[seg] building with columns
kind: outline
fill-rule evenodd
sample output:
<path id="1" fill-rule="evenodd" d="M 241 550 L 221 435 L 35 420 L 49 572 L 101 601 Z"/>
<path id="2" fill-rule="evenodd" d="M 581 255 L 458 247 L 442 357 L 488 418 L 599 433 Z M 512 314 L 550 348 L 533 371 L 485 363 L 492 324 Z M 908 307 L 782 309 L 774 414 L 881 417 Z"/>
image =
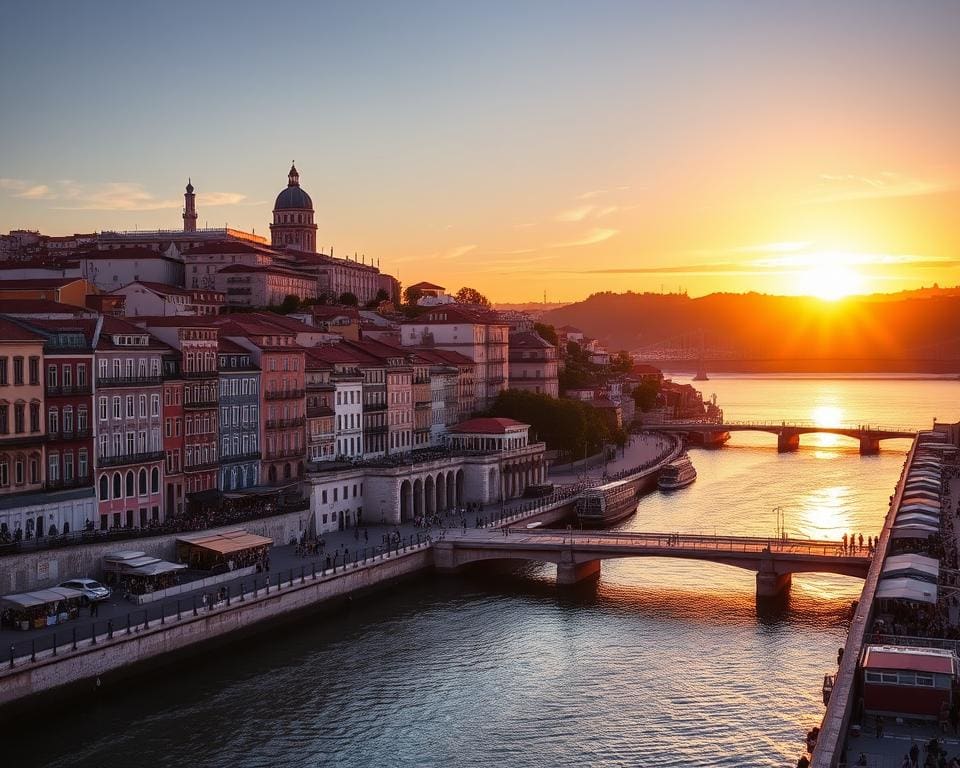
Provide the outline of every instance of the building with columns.
<path id="1" fill-rule="evenodd" d="M 272 245 L 277 248 L 291 247 L 308 252 L 316 252 L 316 236 L 317 226 L 314 220 L 314 209 L 311 197 L 300 185 L 299 174 L 294 164 L 292 164 L 288 176 L 288 186 L 279 193 L 276 199 L 273 212 L 273 221 L 270 225 Z"/>

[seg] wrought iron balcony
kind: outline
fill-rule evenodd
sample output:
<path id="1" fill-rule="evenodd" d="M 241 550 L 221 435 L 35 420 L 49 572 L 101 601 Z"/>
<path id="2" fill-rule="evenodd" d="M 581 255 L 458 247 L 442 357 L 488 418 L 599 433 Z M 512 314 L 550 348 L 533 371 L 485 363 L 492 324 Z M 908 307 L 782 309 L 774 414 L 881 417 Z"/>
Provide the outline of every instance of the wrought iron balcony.
<path id="1" fill-rule="evenodd" d="M 186 395 L 184 398 L 183 407 L 186 409 L 206 409 L 217 408 L 219 401 L 215 395 L 211 396 L 202 396 L 198 399 L 193 399 L 187 400 Z"/>
<path id="2" fill-rule="evenodd" d="M 90 383 L 81 385 L 53 385 L 47 384 L 45 388 L 45 392 L 48 397 L 57 396 L 63 396 L 90 395 L 92 392 L 92 387 Z"/>
<path id="3" fill-rule="evenodd" d="M 164 459 L 165 455 L 164 450 L 116 456 L 99 457 L 97 463 L 99 467 L 112 467 L 148 463 Z"/>
<path id="4" fill-rule="evenodd" d="M 278 419 L 268 419 L 265 423 L 266 429 L 282 429 L 299 427 L 305 424 L 305 417 L 296 417 L 298 418 Z"/>
<path id="5" fill-rule="evenodd" d="M 288 390 L 276 390 L 264 392 L 264 400 L 303 399 L 306 393 L 304 389 L 298 389 Z"/>
<path id="6" fill-rule="evenodd" d="M 128 377 L 124 376 L 116 377 L 106 377 L 98 376 L 97 381 L 98 387 L 132 387 L 155 386 L 160 385 L 164 379 L 159 375 L 154 376 L 134 376 Z"/>

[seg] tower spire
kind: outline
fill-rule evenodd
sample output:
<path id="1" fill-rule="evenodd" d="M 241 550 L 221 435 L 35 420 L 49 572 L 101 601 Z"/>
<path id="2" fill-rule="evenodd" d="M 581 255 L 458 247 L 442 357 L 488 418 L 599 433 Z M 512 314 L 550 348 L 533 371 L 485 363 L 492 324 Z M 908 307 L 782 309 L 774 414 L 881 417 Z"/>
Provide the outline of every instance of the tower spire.
<path id="1" fill-rule="evenodd" d="M 184 232 L 195 232 L 196 228 L 198 215 L 196 211 L 194 189 L 191 179 L 188 176 L 188 183 L 185 189 L 183 214 Z"/>

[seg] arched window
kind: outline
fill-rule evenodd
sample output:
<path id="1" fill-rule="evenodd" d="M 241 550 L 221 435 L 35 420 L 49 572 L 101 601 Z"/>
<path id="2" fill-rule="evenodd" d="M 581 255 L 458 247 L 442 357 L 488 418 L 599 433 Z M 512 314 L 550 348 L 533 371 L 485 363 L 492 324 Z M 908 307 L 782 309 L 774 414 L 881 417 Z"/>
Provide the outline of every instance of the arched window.
<path id="1" fill-rule="evenodd" d="M 139 471 L 138 480 L 138 491 L 141 496 L 147 495 L 147 471 L 142 467 Z"/>
<path id="2" fill-rule="evenodd" d="M 112 497 L 115 499 L 122 497 L 122 483 L 120 473 L 115 473 L 113 476 L 113 492 Z"/>
<path id="3" fill-rule="evenodd" d="M 125 479 L 126 497 L 133 497 L 135 494 L 135 486 L 134 475 L 133 471 L 127 471 Z"/>
<path id="4" fill-rule="evenodd" d="M 158 468 L 154 467 L 151 472 L 151 493 L 159 493 L 159 484 L 160 474 Z"/>
<path id="5" fill-rule="evenodd" d="M 106 501 L 109 496 L 109 484 L 107 476 L 105 474 L 101 476 L 99 483 L 99 501 Z"/>

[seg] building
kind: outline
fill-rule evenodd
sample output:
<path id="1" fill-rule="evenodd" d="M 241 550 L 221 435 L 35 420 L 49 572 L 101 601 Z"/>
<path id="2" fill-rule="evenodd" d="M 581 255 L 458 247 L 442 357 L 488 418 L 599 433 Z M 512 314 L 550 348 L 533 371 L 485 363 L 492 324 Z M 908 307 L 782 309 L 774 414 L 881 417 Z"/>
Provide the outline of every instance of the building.
<path id="1" fill-rule="evenodd" d="M 293 295 L 300 299 L 316 298 L 318 293 L 316 279 L 297 271 L 279 266 L 252 266 L 237 264 L 220 269 L 214 277 L 214 290 L 224 293 L 228 305 L 242 307 L 261 307 L 281 305 L 287 296 Z"/>
<path id="2" fill-rule="evenodd" d="M 185 275 L 184 287 L 189 289 L 212 290 L 216 287 L 216 274 L 223 268 L 236 265 L 269 267 L 273 265 L 278 256 L 278 252 L 264 245 L 238 240 L 223 240 L 200 244 L 184 252 L 183 256 Z"/>
<path id="3" fill-rule="evenodd" d="M 509 380 L 510 388 L 548 395 L 552 397 L 559 397 L 557 349 L 532 330 L 509 335 Z"/>
<path id="4" fill-rule="evenodd" d="M 475 408 L 480 411 L 488 410 L 500 391 L 508 387 L 508 326 L 500 320 L 496 313 L 477 307 L 454 304 L 434 308 L 417 318 L 403 323 L 401 341 L 404 346 L 422 347 L 443 349 L 461 353 L 474 362 Z"/>
<path id="5" fill-rule="evenodd" d="M 159 284 L 178 286 L 184 286 L 184 264 L 175 248 L 163 253 L 144 247 L 120 247 L 107 250 L 87 251 L 79 253 L 80 273 L 85 280 L 102 291 L 111 292 L 135 282 L 144 281 Z"/>
<path id="6" fill-rule="evenodd" d="M 364 456 L 364 376 L 360 369 L 361 364 L 374 360 L 345 345 L 338 344 L 313 348 L 306 350 L 308 362 L 308 417 L 312 407 L 317 410 L 317 416 L 326 413 L 326 408 L 330 408 L 333 414 L 331 442 L 331 458 L 346 459 L 356 459 Z"/>
<path id="7" fill-rule="evenodd" d="M 94 353 L 97 368 L 95 383 L 96 417 L 95 427 L 97 440 L 95 470 L 98 493 L 99 529 L 145 527 L 151 521 L 161 521 L 162 488 L 161 481 L 164 457 L 161 402 L 164 388 L 161 373 L 163 356 L 170 353 L 170 347 L 154 338 L 144 329 L 119 318 L 104 318 Z"/>
<path id="8" fill-rule="evenodd" d="M 75 277 L 18 279 L 9 279 L 5 277 L 0 282 L 0 300 L 12 300 L 16 299 L 35 300 L 47 300 L 84 308 L 87 294 L 91 292 L 90 286 L 86 280 Z"/>
<path id="9" fill-rule="evenodd" d="M 307 252 L 316 252 L 316 236 L 317 226 L 314 220 L 314 210 L 311 196 L 300 186 L 298 170 L 292 163 L 288 176 L 288 186 L 279 193 L 276 199 L 273 212 L 273 221 L 270 225 L 271 243 L 276 248 L 291 247 Z"/>
<path id="10" fill-rule="evenodd" d="M 191 292 L 185 289 L 169 285 L 144 281 L 136 281 L 110 292 L 111 294 L 124 296 L 125 313 L 128 317 L 149 316 L 173 316 L 194 314 L 191 302 Z"/>
<path id="11" fill-rule="evenodd" d="M 162 383 L 163 395 L 162 415 L 163 419 L 163 446 L 165 462 L 164 481 L 164 520 L 183 514 L 185 507 L 185 489 L 183 473 L 184 447 L 184 380 L 181 372 L 180 359 L 178 354 L 171 350 L 164 356 L 162 364 L 163 379 Z"/>
<path id="12" fill-rule="evenodd" d="M 345 341 L 341 343 L 358 349 L 379 361 L 383 368 L 386 385 L 386 438 L 383 451 L 388 454 L 409 452 L 414 449 L 413 439 L 414 415 L 413 386 L 413 369 L 408 351 L 382 342 L 374 341 L 349 342 Z"/>
<path id="13" fill-rule="evenodd" d="M 310 462 L 331 461 L 335 459 L 335 415 L 333 404 L 335 393 L 335 385 L 329 380 L 334 366 L 313 354 L 313 350 L 305 349 L 306 423 L 307 457 Z"/>
<path id="14" fill-rule="evenodd" d="M 198 216 L 196 208 L 195 199 L 194 188 L 192 184 L 192 180 L 188 178 L 188 183 L 185 189 L 184 199 L 185 199 L 183 214 L 183 231 L 186 233 L 195 233 L 197 230 L 197 222 Z"/>
<path id="15" fill-rule="evenodd" d="M 232 340 L 223 338 L 218 343 L 220 467 L 219 489 L 225 492 L 241 490 L 256 486 L 259 481 L 259 468 L 261 457 L 259 434 L 260 428 L 260 373 L 249 351 Z"/>

